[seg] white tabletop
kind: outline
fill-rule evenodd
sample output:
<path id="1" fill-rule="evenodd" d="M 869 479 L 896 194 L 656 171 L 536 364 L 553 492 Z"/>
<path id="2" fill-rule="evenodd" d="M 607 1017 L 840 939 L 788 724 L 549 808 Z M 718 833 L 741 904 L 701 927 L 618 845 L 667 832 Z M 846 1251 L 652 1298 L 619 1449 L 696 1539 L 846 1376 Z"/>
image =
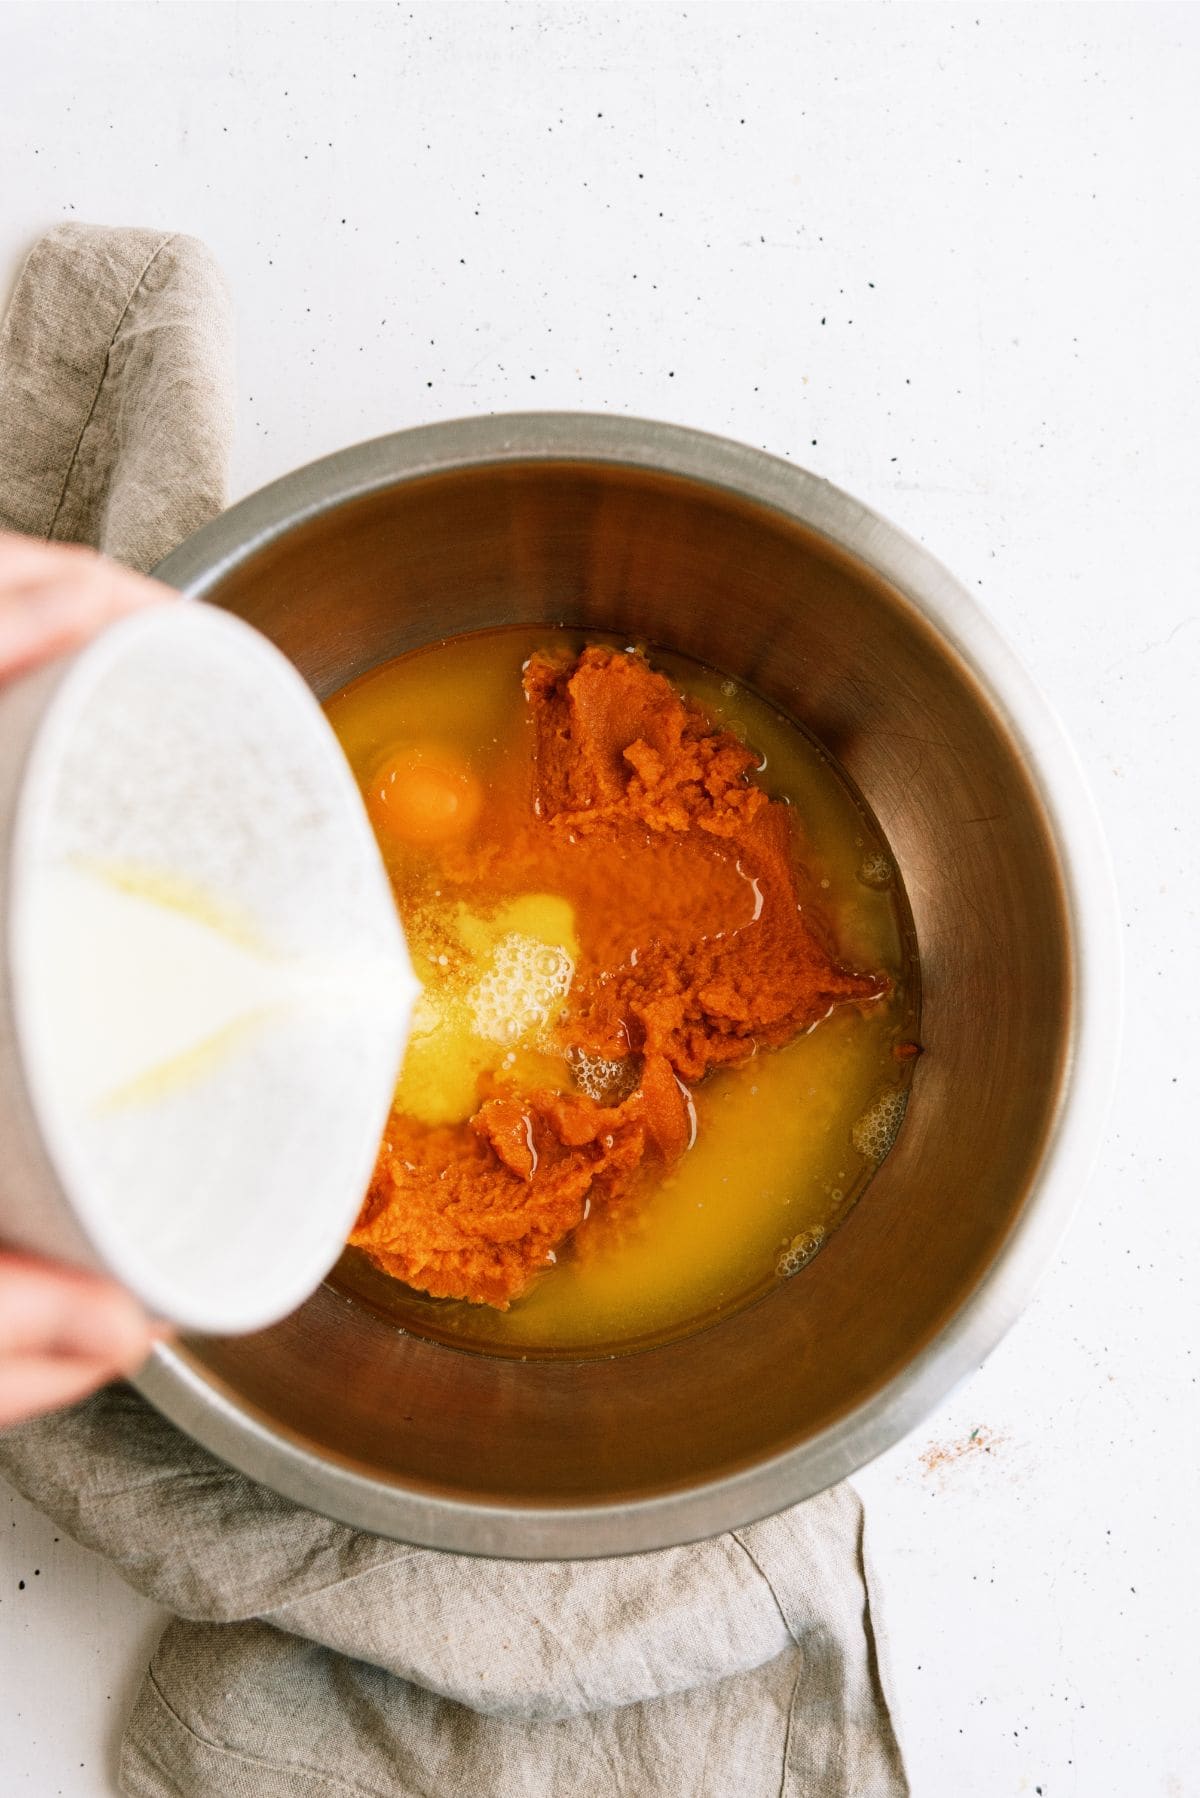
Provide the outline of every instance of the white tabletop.
<path id="1" fill-rule="evenodd" d="M 1157 6 L 116 6 L 0 6 L 0 282 L 39 233 L 62 218 L 180 228 L 206 238 L 230 274 L 240 325 L 239 494 L 324 451 L 400 426 L 467 413 L 537 406 L 631 411 L 721 431 L 804 463 L 891 515 L 961 574 L 1064 715 L 1089 771 L 1115 854 L 1126 923 L 1130 999 L 1121 1090 L 1097 1174 L 1037 1301 L 983 1370 L 920 1430 L 861 1475 L 886 1617 L 892 1690 L 917 1798 L 1180 1798 L 1200 1792 L 1194 1629 L 1200 1501 L 1195 1289 L 1200 1212 L 1190 1120 L 1200 1072 L 1195 784 L 1200 624 L 1195 526 L 1200 488 L 1197 85 L 1200 11 Z M 86 1798 L 113 1791 L 114 1743 L 158 1620 L 115 1576 L 6 1493 L 0 1499 L 0 1783 L 5 1794 Z"/>

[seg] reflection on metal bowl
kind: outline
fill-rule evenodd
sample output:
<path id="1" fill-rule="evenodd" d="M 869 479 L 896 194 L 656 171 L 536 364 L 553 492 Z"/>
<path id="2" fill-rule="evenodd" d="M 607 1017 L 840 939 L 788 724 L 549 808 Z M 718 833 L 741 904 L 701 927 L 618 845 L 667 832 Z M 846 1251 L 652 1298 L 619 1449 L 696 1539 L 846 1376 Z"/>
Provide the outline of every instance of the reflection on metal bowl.
<path id="1" fill-rule="evenodd" d="M 891 840 L 912 906 L 921 957 L 924 1054 L 898 1143 L 848 1220 L 798 1274 L 758 1304 L 686 1339 L 610 1360 L 530 1361 L 471 1354 L 405 1334 L 325 1286 L 284 1323 L 254 1336 L 162 1346 L 139 1381 L 143 1393 L 198 1440 L 276 1490 L 349 1523 L 429 1546 L 513 1557 L 571 1557 L 646 1550 L 739 1525 L 815 1493 L 897 1440 L 990 1350 L 1025 1303 L 1079 1192 L 1107 1101 L 1117 1037 L 1119 948 L 1107 858 L 1083 782 L 1054 718 L 974 603 L 938 562 L 867 508 L 806 472 L 726 441 L 659 424 L 565 414 L 483 419 L 429 427 L 365 444 L 299 471 L 245 501 L 184 544 L 159 571 L 168 581 L 248 618 L 286 651 L 322 697 L 384 659 L 446 635 L 526 620 L 616 631 L 692 655 L 745 681 L 820 737 L 856 782 Z"/>

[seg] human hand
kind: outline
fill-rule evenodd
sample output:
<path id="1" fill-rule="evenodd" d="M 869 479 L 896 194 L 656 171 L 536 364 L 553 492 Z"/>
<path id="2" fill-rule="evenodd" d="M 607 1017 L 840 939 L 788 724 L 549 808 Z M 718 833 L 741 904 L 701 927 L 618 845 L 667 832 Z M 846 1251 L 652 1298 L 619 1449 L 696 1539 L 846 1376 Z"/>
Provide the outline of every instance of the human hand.
<path id="1" fill-rule="evenodd" d="M 75 1401 L 107 1381 L 137 1368 L 163 1330 L 146 1317 L 135 1300 L 109 1279 L 21 1254 L 0 1251 L 0 1427 Z M 82 548 L 40 543 L 26 537 L 0 532 L 0 681 L 82 644 L 112 620 L 168 595 L 170 590 Z"/>
<path id="2" fill-rule="evenodd" d="M 0 1428 L 75 1401 L 110 1380 L 135 1370 L 165 1331 L 147 1318 L 136 1301 L 110 1279 L 14 1253 L 0 1253 Z"/>
<path id="3" fill-rule="evenodd" d="M 108 623 L 147 604 L 169 596 L 171 590 L 77 545 L 49 545 L 22 535 L 0 532 L 0 681 L 82 644 Z"/>

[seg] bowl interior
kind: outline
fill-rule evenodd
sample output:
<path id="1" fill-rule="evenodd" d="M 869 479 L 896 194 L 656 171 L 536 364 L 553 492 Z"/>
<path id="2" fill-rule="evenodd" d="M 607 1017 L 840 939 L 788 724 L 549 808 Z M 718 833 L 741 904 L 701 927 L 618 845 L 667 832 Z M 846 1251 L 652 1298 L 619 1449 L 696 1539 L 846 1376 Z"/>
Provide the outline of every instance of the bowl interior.
<path id="1" fill-rule="evenodd" d="M 902 594 L 820 535 L 720 487 L 630 466 L 549 460 L 486 465 L 406 480 L 330 508 L 241 558 L 207 594 L 255 624 L 284 649 L 322 697 L 379 662 L 437 638 L 507 623 L 548 621 L 618 631 L 692 655 L 744 681 L 813 730 L 855 780 L 888 835 L 906 883 L 921 952 L 924 1054 L 899 1142 L 858 1205 L 818 1256 L 770 1297 L 690 1339 L 611 1360 L 527 1363 L 466 1353 L 406 1336 L 326 1287 L 278 1327 L 243 1339 L 193 1341 L 181 1352 L 195 1378 L 270 1431 L 386 1488 L 465 1508 L 612 1506 L 709 1486 L 803 1446 L 882 1391 L 959 1312 L 996 1257 L 1026 1202 L 1062 1092 L 1071 1003 L 1069 939 L 1055 849 L 1017 747 L 965 663 Z M 825 1481 L 791 1455 L 781 1461 L 778 1506 L 804 1496 Z M 464 1524 L 447 1545 L 497 1547 Z"/>

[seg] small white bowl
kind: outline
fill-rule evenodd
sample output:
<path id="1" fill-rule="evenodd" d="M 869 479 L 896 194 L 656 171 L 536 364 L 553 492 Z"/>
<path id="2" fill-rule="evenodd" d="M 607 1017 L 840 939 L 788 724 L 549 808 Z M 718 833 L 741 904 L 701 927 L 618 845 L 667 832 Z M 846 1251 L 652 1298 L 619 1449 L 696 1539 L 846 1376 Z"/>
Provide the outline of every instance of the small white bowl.
<path id="1" fill-rule="evenodd" d="M 0 894 L 5 938 L 0 963 L 0 1241 L 115 1275 L 155 1313 L 189 1329 L 221 1334 L 257 1329 L 287 1314 L 314 1290 L 337 1258 L 362 1198 L 390 1104 L 417 988 L 384 869 L 352 774 L 312 692 L 284 656 L 246 623 L 198 602 L 150 608 L 113 625 L 79 653 L 0 689 Z"/>

